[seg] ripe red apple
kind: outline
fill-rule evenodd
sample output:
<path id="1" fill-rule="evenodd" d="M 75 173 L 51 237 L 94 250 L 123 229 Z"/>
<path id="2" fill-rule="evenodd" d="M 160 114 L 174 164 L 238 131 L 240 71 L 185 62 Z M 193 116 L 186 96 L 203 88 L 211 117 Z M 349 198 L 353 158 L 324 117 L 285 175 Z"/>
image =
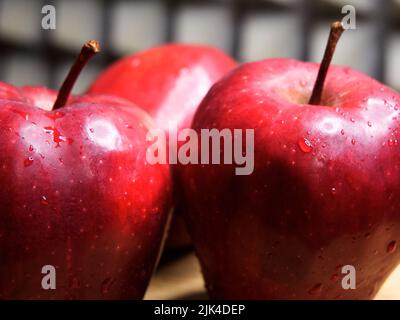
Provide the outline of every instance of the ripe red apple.
<path id="1" fill-rule="evenodd" d="M 117 97 L 90 95 L 79 97 L 69 97 L 70 90 L 80 70 L 87 61 L 98 49 L 98 44 L 92 40 L 83 47 L 81 54 L 71 70 L 59 93 L 40 87 L 17 88 L 4 83 L 0 85 L 0 299 L 58 299 L 62 298 L 83 299 L 142 299 L 157 259 L 171 206 L 170 173 L 167 165 L 148 165 L 145 158 L 147 145 L 145 137 L 148 130 L 155 127 L 148 115 L 132 104 Z M 41 283 L 43 278 L 42 269 L 45 265 L 54 266 L 56 271 L 56 290 L 43 290 Z"/>
<path id="2" fill-rule="evenodd" d="M 400 152 L 398 142 L 400 138 L 400 98 L 398 93 L 366 75 L 346 67 L 332 66 L 325 77 L 338 33 L 337 24 L 332 27 L 331 36 L 313 93 L 313 101 L 308 102 L 319 68 L 318 64 L 285 59 L 271 59 L 242 65 L 212 88 L 199 107 L 192 125 L 195 130 L 206 128 L 254 129 L 254 172 L 247 176 L 236 176 L 233 165 L 189 165 L 180 167 L 180 175 L 185 186 L 186 218 L 202 268 L 210 297 L 222 299 L 367 299 L 373 297 L 399 261 L 400 255 L 397 245 L 400 239 Z M 343 265 L 353 265 L 356 270 L 356 289 L 344 290 L 341 285 Z"/>
<path id="3" fill-rule="evenodd" d="M 160 128 L 167 130 L 171 126 L 180 129 L 190 127 L 193 116 L 199 104 L 213 84 L 229 71 L 234 68 L 236 64 L 229 56 L 214 48 L 197 45 L 169 44 L 147 50 L 124 58 L 118 61 L 100 75 L 88 91 L 90 93 L 112 94 L 126 99 L 142 107 L 153 117 Z M 172 228 L 168 240 L 167 245 L 174 247 L 184 246 L 190 243 L 183 220 L 176 218 L 172 223 Z M 180 192 L 176 191 L 177 202 L 176 216 L 180 217 L 179 200 Z M 180 189 L 179 183 L 175 182 L 175 191 Z"/>

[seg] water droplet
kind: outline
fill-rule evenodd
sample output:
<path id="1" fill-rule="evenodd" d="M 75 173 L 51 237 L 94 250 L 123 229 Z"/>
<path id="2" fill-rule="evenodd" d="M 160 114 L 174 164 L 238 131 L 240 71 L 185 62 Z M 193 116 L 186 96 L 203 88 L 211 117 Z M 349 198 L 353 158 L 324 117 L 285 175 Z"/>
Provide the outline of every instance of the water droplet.
<path id="1" fill-rule="evenodd" d="M 35 160 L 31 157 L 30 157 L 24 160 L 24 167 L 28 167 L 32 165 L 34 161 Z"/>
<path id="2" fill-rule="evenodd" d="M 345 133 L 343 128 L 340 132 L 343 136 Z"/>
<path id="3" fill-rule="evenodd" d="M 53 139 L 53 140 L 56 144 L 56 147 L 59 147 L 61 142 L 64 142 L 68 140 L 63 136 L 62 135 L 57 128 L 49 126 L 46 127 L 44 127 L 45 132 L 52 135 Z"/>
<path id="4" fill-rule="evenodd" d="M 24 119 L 27 121 L 29 118 L 29 114 L 20 110 L 15 109 L 11 109 L 11 111 L 19 115 Z"/>
<path id="5" fill-rule="evenodd" d="M 354 146 L 356 144 L 356 140 L 353 138 L 351 141 L 351 142 Z"/>
<path id="6" fill-rule="evenodd" d="M 367 125 L 370 127 L 372 127 L 372 123 L 369 121 L 368 120 Z"/>
<path id="7" fill-rule="evenodd" d="M 355 119 L 354 118 L 350 118 L 350 120 L 353 124 L 355 121 Z"/>
<path id="8" fill-rule="evenodd" d="M 330 279 L 331 281 L 338 282 L 340 278 L 338 274 L 337 275 L 336 273 L 332 275 Z"/>
<path id="9" fill-rule="evenodd" d="M 392 253 L 396 250 L 397 246 L 396 241 L 392 241 L 388 244 L 387 249 L 387 253 Z"/>
<path id="10" fill-rule="evenodd" d="M 320 295 L 322 287 L 322 285 L 323 284 L 319 283 L 313 286 L 313 287 L 309 289 L 308 293 L 311 295 Z"/>
<path id="11" fill-rule="evenodd" d="M 111 277 L 108 277 L 102 282 L 101 287 L 101 293 L 104 295 L 108 294 L 111 287 L 114 283 L 115 283 L 116 279 Z"/>
<path id="12" fill-rule="evenodd" d="M 335 187 L 333 187 L 332 186 L 331 191 L 332 194 L 336 194 L 336 190 L 337 191 Z"/>
<path id="13" fill-rule="evenodd" d="M 69 287 L 73 289 L 79 289 L 80 287 L 80 282 L 78 278 L 74 277 L 71 279 L 70 279 L 69 283 Z"/>
<path id="14" fill-rule="evenodd" d="M 307 83 L 305 80 L 300 80 L 299 84 L 300 84 L 301 87 L 305 87 Z"/>
<path id="15" fill-rule="evenodd" d="M 34 148 L 31 144 L 29 147 L 29 151 L 31 152 L 34 151 Z"/>
<path id="16" fill-rule="evenodd" d="M 307 153 L 311 152 L 313 149 L 313 147 L 311 143 L 308 139 L 304 138 L 300 139 L 299 138 L 298 145 L 299 147 L 302 152 Z"/>

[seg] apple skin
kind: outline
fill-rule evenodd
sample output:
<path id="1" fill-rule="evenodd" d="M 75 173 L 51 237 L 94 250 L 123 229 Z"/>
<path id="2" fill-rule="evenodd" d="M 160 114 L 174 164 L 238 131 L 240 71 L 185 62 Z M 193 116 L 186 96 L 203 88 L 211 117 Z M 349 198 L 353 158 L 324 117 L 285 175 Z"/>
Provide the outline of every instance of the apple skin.
<path id="1" fill-rule="evenodd" d="M 234 60 L 219 50 L 208 46 L 179 44 L 167 44 L 131 55 L 119 60 L 104 71 L 88 90 L 89 93 L 106 94 L 114 95 L 129 100 L 147 111 L 155 120 L 159 127 L 167 130 L 170 124 L 175 125 L 179 128 L 190 128 L 192 118 L 199 104 L 213 84 L 237 65 Z"/>
<path id="2" fill-rule="evenodd" d="M 142 299 L 157 260 L 172 206 L 170 170 L 167 165 L 149 165 L 145 159 L 147 144 L 145 137 L 148 129 L 156 127 L 147 114 L 132 104 L 115 97 L 90 95 L 70 98 L 66 107 L 50 112 L 57 93 L 44 88 L 36 87 L 16 88 L 8 84 L 0 83 L 0 237 L 0 299 Z M 44 265 L 53 265 L 56 269 L 56 290 L 44 290 L 40 284 L 44 276 L 41 272 Z"/>
<path id="3" fill-rule="evenodd" d="M 332 66 L 329 70 L 321 105 L 307 104 L 320 65 L 285 59 L 271 59 L 242 65 L 214 86 L 198 108 L 192 127 L 198 132 L 203 128 L 255 129 L 254 173 L 247 176 L 235 176 L 234 165 L 188 165 L 179 167 L 179 174 L 185 186 L 185 216 L 201 265 L 210 298 L 222 299 L 372 299 L 399 261 L 400 251 L 396 248 L 400 238 L 400 205 L 399 94 L 371 78 L 349 68 Z M 343 290 L 341 284 L 344 275 L 341 269 L 342 265 L 353 265 L 356 269 L 356 290 Z"/>
<path id="4" fill-rule="evenodd" d="M 181 44 L 167 44 L 137 53 L 126 57 L 116 62 L 100 75 L 88 91 L 90 93 L 111 94 L 128 100 L 145 109 L 155 120 L 158 126 L 167 131 L 170 126 L 176 127 L 178 130 L 190 127 L 193 116 L 199 104 L 213 84 L 236 66 L 236 62 L 231 58 L 219 50 L 208 46 Z M 181 214 L 179 205 L 180 201 L 180 191 L 182 187 L 174 177 L 176 203 L 177 205 L 168 238 L 167 246 L 173 248 L 185 247 L 191 244 L 184 222 L 180 218 Z"/>

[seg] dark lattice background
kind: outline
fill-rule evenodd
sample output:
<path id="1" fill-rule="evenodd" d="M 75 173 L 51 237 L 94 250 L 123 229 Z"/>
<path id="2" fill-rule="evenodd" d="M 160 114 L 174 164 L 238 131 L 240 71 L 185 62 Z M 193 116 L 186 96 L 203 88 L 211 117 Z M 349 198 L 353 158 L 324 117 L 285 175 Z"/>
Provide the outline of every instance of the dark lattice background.
<path id="1" fill-rule="evenodd" d="M 104 52 L 93 60 L 79 81 L 75 92 L 81 92 L 104 66 L 121 56 L 162 43 L 171 41 L 205 43 L 219 47 L 241 61 L 246 61 L 279 56 L 319 61 L 323 51 L 330 21 L 341 17 L 341 7 L 346 4 L 353 4 L 357 10 L 357 30 L 346 32 L 338 48 L 334 62 L 351 66 L 367 73 L 397 89 L 400 89 L 400 59 L 396 59 L 400 53 L 400 0 L 277 0 L 273 1 L 253 0 L 113 0 L 0 0 L 0 79 L 17 85 L 42 84 L 55 88 L 59 86 L 71 62 L 83 42 L 91 38 L 100 39 Z M 54 5 L 57 12 L 57 29 L 52 31 L 41 30 L 41 7 L 46 4 Z"/>

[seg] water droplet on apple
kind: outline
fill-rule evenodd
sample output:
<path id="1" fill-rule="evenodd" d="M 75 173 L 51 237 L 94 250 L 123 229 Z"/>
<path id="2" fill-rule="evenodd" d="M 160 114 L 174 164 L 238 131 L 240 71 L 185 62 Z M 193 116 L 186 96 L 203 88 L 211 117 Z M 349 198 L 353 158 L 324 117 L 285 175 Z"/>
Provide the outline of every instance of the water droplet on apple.
<path id="1" fill-rule="evenodd" d="M 355 119 L 354 118 L 350 118 L 350 120 L 353 124 L 355 121 Z"/>
<path id="2" fill-rule="evenodd" d="M 351 141 L 351 142 L 354 146 L 356 144 L 356 140 L 353 138 Z"/>
<path id="3" fill-rule="evenodd" d="M 32 165 L 34 161 L 35 160 L 31 157 L 30 157 L 24 160 L 24 167 L 28 167 Z"/>
<path id="4" fill-rule="evenodd" d="M 372 123 L 369 121 L 368 120 L 367 125 L 370 127 L 372 127 Z"/>
<path id="5" fill-rule="evenodd" d="M 337 275 L 336 273 L 332 275 L 330 279 L 331 281 L 338 282 L 340 278 L 338 274 Z"/>
<path id="6" fill-rule="evenodd" d="M 311 295 L 320 295 L 322 289 L 322 285 L 321 283 L 317 283 L 317 284 L 313 286 L 313 287 L 309 289 L 308 293 Z"/>
<path id="7" fill-rule="evenodd" d="M 336 194 L 337 191 L 335 187 L 332 187 L 331 190 L 331 192 L 333 195 Z"/>
<path id="8" fill-rule="evenodd" d="M 388 145 L 391 146 L 395 145 L 395 140 L 391 138 L 388 140 Z"/>
<path id="9" fill-rule="evenodd" d="M 301 87 L 305 87 L 307 83 L 305 80 L 300 80 L 299 84 L 300 84 Z"/>
<path id="10" fill-rule="evenodd" d="M 340 132 L 342 136 L 343 135 L 345 134 L 344 129 L 343 128 Z"/>
<path id="11" fill-rule="evenodd" d="M 71 279 L 70 279 L 69 283 L 69 287 L 73 289 L 79 289 L 80 287 L 80 282 L 78 278 L 74 277 Z"/>
<path id="12" fill-rule="evenodd" d="M 298 140 L 298 145 L 301 151 L 305 153 L 310 153 L 313 149 L 313 147 L 310 141 L 306 138 L 302 138 Z"/>
<path id="13" fill-rule="evenodd" d="M 29 114 L 20 110 L 15 109 L 11 109 L 11 111 L 19 115 L 24 119 L 27 121 L 28 119 L 29 121 Z"/>
<path id="14" fill-rule="evenodd" d="M 392 241 L 388 244 L 387 249 L 387 253 L 392 253 L 397 249 L 397 245 L 396 241 Z"/>
<path id="15" fill-rule="evenodd" d="M 108 294 L 110 290 L 112 285 L 115 283 L 116 279 L 111 277 L 108 277 L 102 282 L 101 287 L 101 294 L 104 295 Z"/>
<path id="16" fill-rule="evenodd" d="M 59 147 L 61 142 L 64 142 L 68 140 L 63 136 L 62 135 L 58 129 L 54 127 L 48 126 L 46 127 L 44 127 L 44 131 L 49 134 L 53 137 L 53 141 L 56 143 L 56 147 Z"/>
<path id="17" fill-rule="evenodd" d="M 46 114 L 46 117 L 51 118 L 49 119 L 55 120 L 59 119 L 65 116 L 65 113 L 58 111 L 55 112 L 53 113 L 54 112 Z"/>
<path id="18" fill-rule="evenodd" d="M 48 206 L 47 205 L 49 204 L 47 200 L 47 197 L 46 196 L 42 196 L 41 200 L 41 204 L 44 205 Z"/>
<path id="19" fill-rule="evenodd" d="M 29 151 L 31 152 L 34 151 L 34 148 L 31 144 L 29 147 Z"/>

